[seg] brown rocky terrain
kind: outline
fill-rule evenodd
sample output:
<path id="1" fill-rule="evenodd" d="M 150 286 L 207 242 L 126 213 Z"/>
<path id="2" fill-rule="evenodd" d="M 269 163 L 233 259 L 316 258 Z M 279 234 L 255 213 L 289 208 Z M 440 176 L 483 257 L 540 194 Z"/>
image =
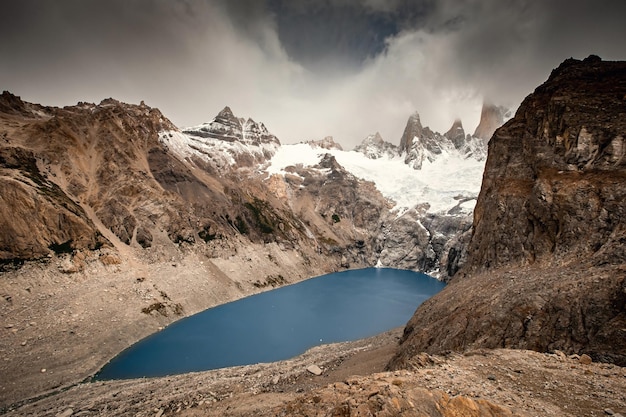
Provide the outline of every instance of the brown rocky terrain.
<path id="1" fill-rule="evenodd" d="M 404 370 L 383 372 L 386 360 L 392 355 L 401 331 L 397 330 L 361 341 L 316 347 L 296 358 L 269 364 L 260 364 L 159 378 L 83 383 L 14 406 L 6 410 L 7 415 L 162 416 L 359 416 L 363 415 L 392 416 L 584 416 L 623 415 L 626 402 L 626 370 L 611 364 L 593 363 L 588 357 L 568 356 L 558 350 L 550 355 L 531 351 L 502 349 L 469 351 L 464 354 L 433 355 L 423 354 L 414 356 Z M 306 369 L 316 365 L 322 374 L 316 375 Z"/>
<path id="2" fill-rule="evenodd" d="M 390 205 L 371 184 L 356 180 L 339 167 L 332 168 L 336 187 L 324 187 L 324 179 L 305 173 L 307 190 L 280 177 L 266 179 L 245 165 L 220 168 L 201 158 L 180 158 L 161 141 L 162 133 L 177 129 L 157 110 L 141 105 L 128 105 L 108 98 L 99 104 L 82 103 L 61 109 L 30 104 L 5 91 L 0 98 L 0 315 L 2 319 L 0 404 L 6 405 L 37 393 L 85 379 L 121 350 L 178 318 L 247 295 L 347 267 L 364 267 L 373 263 L 363 252 L 372 245 L 374 230 Z M 240 119 L 248 141 L 256 132 L 263 141 L 278 142 L 262 125 Z M 291 206 L 290 194 L 297 194 L 297 212 Z M 350 193 L 341 193 L 341 187 L 349 187 Z"/>
<path id="3" fill-rule="evenodd" d="M 518 348 L 542 351 L 562 350 L 568 354 L 587 354 L 595 360 L 626 365 L 626 215 L 624 178 L 626 173 L 623 144 L 626 133 L 626 62 L 603 62 L 595 56 L 581 61 L 570 59 L 554 70 L 547 81 L 524 100 L 514 117 L 495 133 L 489 144 L 489 153 L 481 191 L 474 214 L 474 230 L 469 247 L 467 263 L 446 289 L 421 306 L 408 324 L 398 353 L 391 364 L 392 369 L 402 367 L 417 352 L 437 353 L 480 348 Z"/>

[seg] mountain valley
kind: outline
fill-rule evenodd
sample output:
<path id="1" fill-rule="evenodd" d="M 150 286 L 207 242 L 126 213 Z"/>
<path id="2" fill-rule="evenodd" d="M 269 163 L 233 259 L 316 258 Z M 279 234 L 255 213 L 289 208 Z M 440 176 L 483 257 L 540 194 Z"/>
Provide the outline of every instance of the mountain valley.
<path id="1" fill-rule="evenodd" d="M 331 138 L 286 145 L 262 123 L 236 117 L 228 106 L 205 124 L 180 130 L 155 108 L 106 100 L 61 108 L 28 103 L 5 91 L 0 98 L 0 310 L 2 319 L 0 410 L 10 415 L 301 415 L 593 415 L 626 413 L 626 293 L 624 189 L 626 120 L 626 65 L 590 57 L 582 61 L 567 59 L 521 105 L 513 117 L 503 108 L 486 103 L 474 135 L 466 134 L 460 119 L 443 135 L 423 126 L 418 113 L 411 114 L 398 147 L 374 133 L 349 152 Z M 365 341 L 319 347 L 289 361 L 149 380 L 81 383 L 124 348 L 180 318 L 238 298 L 333 271 L 378 266 L 424 271 L 450 283 L 441 293 L 422 304 L 401 334 L 400 329 Z M 324 374 L 317 380 L 305 370 L 312 362 L 321 366 Z"/>

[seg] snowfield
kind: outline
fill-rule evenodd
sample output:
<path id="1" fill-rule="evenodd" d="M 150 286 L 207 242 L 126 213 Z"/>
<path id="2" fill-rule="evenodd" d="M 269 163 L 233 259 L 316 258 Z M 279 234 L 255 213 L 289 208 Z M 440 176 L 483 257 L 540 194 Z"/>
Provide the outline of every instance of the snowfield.
<path id="1" fill-rule="evenodd" d="M 313 166 L 319 163 L 324 154 L 328 153 L 334 156 L 339 164 L 355 176 L 374 183 L 383 196 L 395 202 L 394 212 L 400 215 L 419 204 L 428 203 L 430 207 L 427 212 L 436 213 L 444 213 L 460 204 L 459 214 L 468 214 L 473 211 L 480 188 L 485 162 L 449 153 L 442 154 L 433 162 L 424 161 L 422 170 L 415 170 L 404 163 L 404 157 L 369 159 L 362 153 L 351 151 L 328 150 L 304 144 L 280 145 L 266 170 L 268 174 L 284 174 L 287 166 L 294 165 Z"/>

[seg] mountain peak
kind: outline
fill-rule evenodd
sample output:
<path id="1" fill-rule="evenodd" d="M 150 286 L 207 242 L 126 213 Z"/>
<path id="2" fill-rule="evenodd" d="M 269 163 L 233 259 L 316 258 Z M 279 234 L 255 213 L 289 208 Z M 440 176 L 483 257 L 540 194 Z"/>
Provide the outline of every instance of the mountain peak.
<path id="1" fill-rule="evenodd" d="M 508 117 L 510 117 L 510 110 L 502 106 L 496 105 L 488 101 L 484 101 L 481 113 L 480 121 L 473 135 L 483 140 L 486 145 L 497 128 L 501 126 Z"/>
<path id="2" fill-rule="evenodd" d="M 414 138 L 418 138 L 423 137 L 424 129 L 421 123 L 419 114 L 416 110 L 414 113 L 409 116 L 406 126 L 401 139 L 399 147 L 401 152 L 408 152 L 412 145 Z"/>
<path id="3" fill-rule="evenodd" d="M 198 126 L 187 128 L 182 132 L 186 137 L 181 144 L 171 145 L 181 150 L 185 156 L 196 155 L 207 161 L 220 167 L 228 165 L 242 167 L 264 162 L 272 157 L 280 143 L 278 139 L 268 131 L 264 124 L 255 122 L 252 118 L 239 118 L 234 115 L 230 107 L 226 106 L 212 121 Z M 164 141 L 169 142 L 168 135 L 162 136 Z"/>
<path id="4" fill-rule="evenodd" d="M 378 159 L 383 156 L 387 156 L 387 158 L 391 159 L 397 155 L 398 151 L 397 147 L 389 142 L 385 142 L 379 132 L 374 133 L 376 134 L 371 134 L 366 137 L 361 144 L 355 147 L 354 151 L 362 153 L 370 159 Z"/>
<path id="5" fill-rule="evenodd" d="M 463 128 L 461 120 L 458 117 L 453 123 L 452 127 L 443 135 L 453 143 L 456 149 L 460 149 L 465 142 L 465 132 Z"/>
<path id="6" fill-rule="evenodd" d="M 230 107 L 229 106 L 225 106 L 218 114 L 217 116 L 219 117 L 230 118 L 234 118 L 234 115 Z"/>
<path id="7" fill-rule="evenodd" d="M 371 135 L 366 138 L 366 140 L 370 138 L 372 143 L 382 144 L 384 141 L 382 137 L 379 132 L 376 132 L 373 136 Z"/>

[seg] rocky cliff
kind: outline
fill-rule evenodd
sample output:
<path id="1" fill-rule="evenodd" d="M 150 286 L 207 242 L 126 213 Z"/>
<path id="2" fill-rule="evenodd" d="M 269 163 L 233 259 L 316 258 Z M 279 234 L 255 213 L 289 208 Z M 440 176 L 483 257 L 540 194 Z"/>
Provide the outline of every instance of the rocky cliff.
<path id="1" fill-rule="evenodd" d="M 466 265 L 445 290 L 421 306 L 408 324 L 398 353 L 390 366 L 400 367 L 419 351 L 438 352 L 485 347 L 508 347 L 550 351 L 557 349 L 570 353 L 588 353 L 593 359 L 626 364 L 626 208 L 624 141 L 626 135 L 626 62 L 605 62 L 592 56 L 582 61 L 568 59 L 552 72 L 549 79 L 524 100 L 513 119 L 497 130 L 491 139 L 482 187 L 474 215 L 474 225 Z"/>

